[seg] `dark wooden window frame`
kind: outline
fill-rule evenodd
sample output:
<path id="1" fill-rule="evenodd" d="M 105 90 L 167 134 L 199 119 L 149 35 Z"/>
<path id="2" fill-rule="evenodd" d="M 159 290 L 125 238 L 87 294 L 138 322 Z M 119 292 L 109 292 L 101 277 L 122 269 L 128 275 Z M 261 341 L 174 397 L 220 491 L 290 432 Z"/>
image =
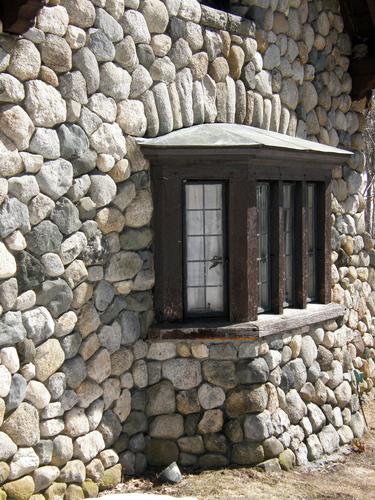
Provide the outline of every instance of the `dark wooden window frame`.
<path id="1" fill-rule="evenodd" d="M 296 303 L 293 308 L 306 308 L 307 297 L 306 182 L 316 182 L 318 186 L 318 219 L 321 229 L 317 239 L 317 265 L 318 303 L 327 304 L 331 301 L 331 197 L 330 184 L 333 168 L 342 164 L 343 156 L 339 154 L 280 150 L 276 148 L 237 148 L 167 147 L 151 148 L 143 147 L 143 153 L 151 162 L 152 187 L 154 200 L 154 216 L 153 223 L 155 234 L 154 243 L 155 265 L 155 316 L 157 322 L 184 322 L 183 281 L 183 230 L 182 226 L 183 192 L 183 180 L 207 180 L 226 181 L 228 188 L 228 254 L 229 322 L 234 324 L 258 320 L 257 280 L 257 221 L 256 182 L 260 180 L 271 183 L 271 217 L 275 222 L 271 248 L 271 313 L 283 314 L 284 291 L 281 285 L 284 275 L 282 185 L 283 181 L 296 181 L 296 239 L 299 250 L 295 264 L 296 286 Z"/>

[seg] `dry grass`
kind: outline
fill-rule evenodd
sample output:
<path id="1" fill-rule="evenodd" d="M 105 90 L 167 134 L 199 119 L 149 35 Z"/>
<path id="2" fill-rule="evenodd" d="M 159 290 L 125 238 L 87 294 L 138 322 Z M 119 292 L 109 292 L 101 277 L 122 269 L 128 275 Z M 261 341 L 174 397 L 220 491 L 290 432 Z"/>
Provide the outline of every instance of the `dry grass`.
<path id="1" fill-rule="evenodd" d="M 353 443 L 349 454 L 338 454 L 332 459 L 313 464 L 303 468 L 297 468 L 291 472 L 263 473 L 251 468 L 224 469 L 213 471 L 205 471 L 195 474 L 185 475 L 181 483 L 173 486 L 156 484 L 152 478 L 138 479 L 131 479 L 118 487 L 112 493 L 147 492 L 157 494 L 167 494 L 177 496 L 196 496 L 199 500 L 224 499 L 245 499 L 270 500 L 291 499 L 296 500 L 309 499 L 338 499 L 342 500 L 367 499 L 375 499 L 375 401 L 366 405 L 365 410 L 370 429 L 363 440 L 357 440 Z"/>

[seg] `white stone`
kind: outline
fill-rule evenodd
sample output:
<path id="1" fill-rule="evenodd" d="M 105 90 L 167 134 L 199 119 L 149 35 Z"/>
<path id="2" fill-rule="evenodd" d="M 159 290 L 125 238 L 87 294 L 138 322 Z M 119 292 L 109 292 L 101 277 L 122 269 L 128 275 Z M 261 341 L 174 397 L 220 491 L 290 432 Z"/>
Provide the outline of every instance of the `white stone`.
<path id="1" fill-rule="evenodd" d="M 143 136 L 145 133 L 147 125 L 147 121 L 144 112 L 144 106 L 142 102 L 137 100 L 127 100 L 121 101 L 118 105 L 118 109 L 117 122 L 125 133 L 134 136 Z"/>
<path id="2" fill-rule="evenodd" d="M 0 396 L 1 398 L 5 398 L 9 393 L 11 382 L 11 375 L 9 371 L 4 365 L 0 365 Z"/>
<path id="3" fill-rule="evenodd" d="M 23 150 L 28 148 L 30 140 L 35 128 L 33 123 L 26 112 L 20 106 L 8 104 L 0 107 L 0 132 L 10 139 L 19 150 Z"/>
<path id="4" fill-rule="evenodd" d="M 13 480 L 25 475 L 33 471 L 38 468 L 39 464 L 39 459 L 33 448 L 20 448 L 14 455 L 10 464 L 10 473 L 8 479 Z"/>
<path id="5" fill-rule="evenodd" d="M 2 364 L 3 365 L 8 369 L 11 374 L 15 373 L 19 370 L 20 366 L 19 358 L 15 347 L 5 347 L 0 350 L 0 360 Z"/>
<path id="6" fill-rule="evenodd" d="M 26 93 L 25 106 L 31 118 L 36 126 L 45 127 L 52 127 L 58 124 L 66 121 L 66 104 L 57 90 L 50 85 L 48 85 L 40 80 L 26 82 Z"/>
<path id="7" fill-rule="evenodd" d="M 7 249 L 4 243 L 0 242 L 0 279 L 8 278 L 15 275 L 17 268 L 15 259 L 11 253 Z"/>
<path id="8" fill-rule="evenodd" d="M 84 436 L 77 438 L 74 443 L 73 452 L 73 456 L 86 463 L 88 462 L 97 456 L 99 452 L 105 448 L 105 444 L 101 433 L 97 431 L 93 431 Z"/>
<path id="9" fill-rule="evenodd" d="M 112 97 L 117 100 L 127 99 L 129 95 L 131 82 L 131 78 L 128 72 L 124 69 L 116 65 L 111 62 L 107 62 L 102 65 L 100 71 L 100 85 L 99 87 L 101 92 L 106 95 Z"/>
<path id="10" fill-rule="evenodd" d="M 25 398 L 31 403 L 39 410 L 43 409 L 50 403 L 51 396 L 45 385 L 38 381 L 32 380 L 27 384 L 26 394 Z"/>
<path id="11" fill-rule="evenodd" d="M 67 30 L 69 22 L 69 17 L 65 8 L 61 6 L 57 5 L 52 7 L 44 7 L 40 12 L 37 19 L 37 27 L 41 30 L 46 33 L 50 33 L 61 36 L 64 36 Z"/>
<path id="12" fill-rule="evenodd" d="M 108 123 L 103 123 L 93 134 L 90 139 L 91 145 L 97 153 L 111 154 L 116 160 L 122 159 L 126 153 L 126 143 L 120 127 L 117 123 L 110 124 Z"/>

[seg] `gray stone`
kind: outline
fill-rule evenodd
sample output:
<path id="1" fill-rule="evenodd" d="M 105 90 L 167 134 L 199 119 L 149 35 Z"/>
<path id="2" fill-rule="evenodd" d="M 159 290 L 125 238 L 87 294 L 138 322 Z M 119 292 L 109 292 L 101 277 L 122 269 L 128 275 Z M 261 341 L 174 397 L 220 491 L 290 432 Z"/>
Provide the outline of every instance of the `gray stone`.
<path id="1" fill-rule="evenodd" d="M 65 74 L 60 77 L 59 82 L 59 88 L 62 96 L 66 99 L 71 99 L 81 104 L 87 104 L 87 92 L 86 83 L 85 79 L 80 71 L 74 71 Z"/>
<path id="2" fill-rule="evenodd" d="M 6 198 L 4 202 L 0 205 L 0 237 L 4 238 L 8 236 L 16 230 L 19 229 L 24 233 L 30 230 L 29 214 L 28 213 L 27 206 L 19 201 L 15 198 Z"/>
<path id="3" fill-rule="evenodd" d="M 261 358 L 257 358 L 249 363 L 239 363 L 237 366 L 237 372 L 238 380 L 242 383 L 263 383 L 267 381 L 269 376 L 269 368 L 265 359 Z"/>
<path id="4" fill-rule="evenodd" d="M 323 412 L 322 411 L 316 404 L 312 403 L 311 403 L 307 405 L 308 415 L 308 417 L 312 425 L 312 430 L 316 433 L 321 430 L 325 423 L 326 423 L 326 419 Z"/>
<path id="5" fill-rule="evenodd" d="M 307 409 L 305 404 L 295 389 L 291 389 L 285 396 L 285 406 L 283 409 L 287 414 L 292 424 L 298 424 L 301 419 L 307 414 Z"/>
<path id="6" fill-rule="evenodd" d="M 98 62 L 102 62 L 113 61 L 115 54 L 115 48 L 113 44 L 105 32 L 100 29 L 90 29 L 89 33 L 87 45 L 88 47 L 95 56 Z"/>
<path id="7" fill-rule="evenodd" d="M 159 124 L 159 133 L 162 135 L 171 132 L 173 129 L 173 115 L 170 102 L 167 86 L 164 82 L 160 82 L 155 85 L 152 90 L 154 95 L 156 107 L 158 112 Z"/>
<path id="8" fill-rule="evenodd" d="M 95 9 L 92 3 L 88 0 L 62 0 L 61 4 L 65 7 L 68 13 L 70 23 L 81 28 L 87 28 L 91 27 L 94 23 L 95 17 Z"/>
<path id="9" fill-rule="evenodd" d="M 152 416 L 158 415 L 166 413 L 173 413 L 176 407 L 175 398 L 175 393 L 172 383 L 164 380 L 157 384 L 152 386 L 147 389 L 147 405 L 146 409 L 147 415 Z"/>
<path id="10" fill-rule="evenodd" d="M 53 160 L 59 158 L 60 154 L 60 145 L 56 130 L 54 130 L 40 127 L 36 129 L 29 146 L 29 151 L 43 156 L 44 158 Z"/>
<path id="11" fill-rule="evenodd" d="M 222 406 L 225 400 L 225 394 L 222 388 L 209 385 L 210 384 L 203 384 L 199 387 L 198 394 L 198 398 L 202 408 L 206 410 L 211 409 Z"/>
<path id="12" fill-rule="evenodd" d="M 78 125 L 74 124 L 64 124 L 59 127 L 58 131 L 58 135 L 60 143 L 61 156 L 67 160 L 79 158 L 86 152 L 89 147 L 89 142 L 87 137 L 84 131 Z"/>
<path id="13" fill-rule="evenodd" d="M 151 437 L 165 439 L 176 439 L 180 437 L 184 432 L 184 423 L 182 415 L 174 414 L 176 415 L 161 415 L 156 417 L 151 421 L 150 428 L 149 432 Z"/>
<path id="14" fill-rule="evenodd" d="M 128 71 L 133 71 L 138 64 L 138 58 L 135 44 L 131 36 L 127 36 L 121 41 L 116 46 L 115 61 Z"/>
<path id="15" fill-rule="evenodd" d="M 77 232 L 65 240 L 63 242 L 61 246 L 60 257 L 61 255 L 62 262 L 66 265 L 70 263 L 82 253 L 87 247 L 87 240 L 85 235 L 81 232 Z"/>
<path id="16" fill-rule="evenodd" d="M 68 198 L 62 197 L 57 201 L 53 211 L 51 215 L 51 219 L 58 227 L 61 232 L 65 235 L 69 235 L 79 230 L 82 224 L 79 218 L 79 214 L 78 210 Z"/>
<path id="17" fill-rule="evenodd" d="M 201 373 L 201 367 L 199 361 L 188 359 L 172 359 L 164 362 L 162 368 L 163 377 L 171 381 L 176 389 L 189 389 L 198 386 L 202 380 Z"/>
<path id="18" fill-rule="evenodd" d="M 122 28 L 118 22 L 110 15 L 103 9 L 99 8 L 96 11 L 95 27 L 101 29 L 109 39 L 113 42 L 120 42 L 123 37 L 123 32 Z"/>
<path id="19" fill-rule="evenodd" d="M 34 449 L 39 458 L 39 464 L 42 465 L 50 464 L 52 458 L 53 448 L 53 442 L 49 440 L 40 440 L 34 447 Z"/>
<path id="20" fill-rule="evenodd" d="M 202 368 L 204 379 L 212 384 L 217 385 L 226 389 L 233 388 L 237 383 L 237 379 L 235 369 L 235 364 L 231 361 L 222 361 L 208 360 L 203 362 Z"/>
<path id="21" fill-rule="evenodd" d="M 51 161 L 44 163 L 44 164 L 38 173 L 36 177 L 40 190 L 54 200 L 57 199 L 66 193 L 72 184 L 73 176 L 73 171 L 71 163 L 60 158 L 59 160 Z"/>
<path id="22" fill-rule="evenodd" d="M 285 365 L 282 369 L 282 374 L 280 387 L 286 392 L 292 388 L 299 390 L 303 387 L 307 379 L 307 374 L 305 365 L 302 359 L 298 358 L 291 361 Z"/>
<path id="23" fill-rule="evenodd" d="M 22 317 L 20 312 L 6 312 L 0 320 L 0 347 L 5 347 L 12 346 L 21 341 L 26 337 L 26 331 L 22 323 Z"/>
<path id="24" fill-rule="evenodd" d="M 124 15 L 121 21 L 121 24 L 126 35 L 130 35 L 136 44 L 144 43 L 148 44 L 152 40 L 144 17 L 141 13 L 134 10 L 127 10 Z"/>
<path id="25" fill-rule="evenodd" d="M 86 476 L 86 472 L 84 464 L 79 460 L 72 460 L 67 463 L 63 468 L 60 473 L 60 480 L 66 483 L 81 483 L 85 480 Z"/>
<path id="26" fill-rule="evenodd" d="M 270 413 L 267 409 L 261 413 L 252 415 L 246 415 L 244 422 L 244 431 L 246 439 L 252 442 L 259 442 L 264 440 L 268 438 L 272 435 L 273 431 L 273 427 Z"/>
<path id="27" fill-rule="evenodd" d="M 73 58 L 73 64 L 74 68 L 78 69 L 84 77 L 86 81 L 87 93 L 90 95 L 94 93 L 98 90 L 100 81 L 99 68 L 98 63 L 93 53 L 86 47 L 81 48 L 81 49 L 74 53 Z"/>
<path id="28" fill-rule="evenodd" d="M 350 426 L 355 438 L 361 438 L 363 435 L 366 429 L 365 423 L 363 418 L 360 412 L 357 412 L 352 415 Z"/>
<path id="29" fill-rule="evenodd" d="M 39 345 L 53 335 L 55 327 L 54 321 L 51 315 L 48 310 L 44 307 L 40 307 L 34 309 L 30 311 L 26 311 L 23 315 L 23 323 L 26 329 L 27 333 L 27 337 L 32 339 L 35 345 Z"/>
<path id="30" fill-rule="evenodd" d="M 27 246 L 30 251 L 36 255 L 42 255 L 48 252 L 54 253 L 59 252 L 61 244 L 63 237 L 59 230 L 57 226 L 50 221 L 46 220 L 35 226 L 33 228 L 26 236 Z"/>
<path id="31" fill-rule="evenodd" d="M 70 288 L 64 280 L 60 279 L 55 279 L 57 280 L 46 281 L 43 283 L 37 298 L 37 305 L 48 305 L 49 310 L 55 318 L 68 310 L 72 301 L 73 296 L 72 292 Z"/>
<path id="32" fill-rule="evenodd" d="M 333 453 L 339 446 L 339 436 L 333 426 L 330 424 L 326 426 L 322 430 L 318 435 L 320 442 L 325 453 Z"/>

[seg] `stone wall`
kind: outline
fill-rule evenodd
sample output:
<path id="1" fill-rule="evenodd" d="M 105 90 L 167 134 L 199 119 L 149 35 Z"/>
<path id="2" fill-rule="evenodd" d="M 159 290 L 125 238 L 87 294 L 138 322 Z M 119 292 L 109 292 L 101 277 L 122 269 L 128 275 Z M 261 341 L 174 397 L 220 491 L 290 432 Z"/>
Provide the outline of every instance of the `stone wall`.
<path id="1" fill-rule="evenodd" d="M 188 467 L 222 467 L 229 464 L 250 465 L 259 464 L 267 470 L 289 469 L 319 458 L 325 453 L 332 453 L 341 445 L 348 444 L 354 437 L 361 437 L 364 431 L 364 422 L 360 409 L 354 374 L 352 370 L 352 359 L 356 356 L 355 335 L 346 325 L 339 327 L 336 321 L 329 321 L 307 329 L 303 335 L 300 331 L 265 338 L 259 341 L 212 343 L 189 342 L 152 344 L 148 351 L 150 386 L 146 391 L 146 414 L 149 419 L 149 437 L 146 441 L 146 454 L 150 465 L 161 466 L 174 461 Z M 128 434 L 139 432 L 133 413 L 125 424 L 124 429 Z M 372 372 L 375 366 L 371 358 L 368 362 L 368 370 Z"/>
<path id="2" fill-rule="evenodd" d="M 351 364 L 366 374 L 360 390 L 372 389 L 375 274 L 369 264 L 372 242 L 364 227 L 362 185 L 362 138 L 364 102 L 354 103 L 350 100 L 349 39 L 344 33 L 337 0 L 249 1 L 254 21 L 204 7 L 193 0 L 55 0 L 41 11 L 34 27 L 22 37 L 0 36 L 0 485 L 0 497 L 27 498 L 37 491 L 52 499 L 92 494 L 121 480 L 121 463 L 125 474 L 142 474 L 147 467 L 147 455 L 153 464 L 153 446 L 170 446 L 170 438 L 160 441 L 164 429 L 174 429 L 172 450 L 181 449 L 181 462 L 223 463 L 248 454 L 235 440 L 254 451 L 261 461 L 266 449 L 291 449 L 302 462 L 313 439 L 301 436 L 310 429 L 298 391 L 323 408 L 324 416 L 312 405 L 306 414 L 312 426 L 317 414 L 323 427 L 334 445 L 351 437 L 349 426 L 360 436 L 362 424 L 354 394 L 341 409 L 334 392 L 344 384 L 346 398 L 353 389 Z M 152 201 L 148 165 L 136 145 L 135 136 L 155 136 L 195 124 L 215 121 L 247 124 L 357 150 L 350 163 L 333 173 L 333 300 L 349 307 L 344 317 L 345 341 L 336 346 L 314 331 L 313 336 L 324 364 L 318 383 L 310 377 L 303 387 L 304 369 L 300 360 L 287 365 L 288 348 L 298 357 L 297 347 L 287 346 L 289 339 L 276 339 L 268 355 L 265 345 L 244 383 L 241 375 L 233 388 L 223 387 L 211 377 L 218 362 L 242 374 L 242 352 L 257 353 L 254 343 L 239 347 L 239 360 L 212 361 L 216 356 L 237 357 L 236 345 L 176 347 L 147 342 L 147 331 L 153 319 Z M 278 361 L 285 371 L 301 370 L 295 389 L 279 391 L 276 376 L 248 390 L 261 415 L 232 416 L 245 394 L 237 388 L 255 383 L 252 372 L 266 373 Z M 279 436 L 261 447 L 247 444 L 249 421 Z M 149 412 L 165 389 L 169 395 L 168 418 Z M 195 388 L 205 379 L 197 392 L 183 393 L 177 374 L 190 366 L 186 383 Z M 301 428 L 287 411 L 295 402 L 304 419 Z M 292 444 L 271 424 L 279 415 Z M 217 433 L 203 434 L 211 418 Z M 259 433 L 259 444 L 270 437 Z M 341 427 L 338 406 L 346 427 Z M 218 426 L 223 415 L 223 434 Z M 189 405 L 195 410 L 185 417 Z"/>

